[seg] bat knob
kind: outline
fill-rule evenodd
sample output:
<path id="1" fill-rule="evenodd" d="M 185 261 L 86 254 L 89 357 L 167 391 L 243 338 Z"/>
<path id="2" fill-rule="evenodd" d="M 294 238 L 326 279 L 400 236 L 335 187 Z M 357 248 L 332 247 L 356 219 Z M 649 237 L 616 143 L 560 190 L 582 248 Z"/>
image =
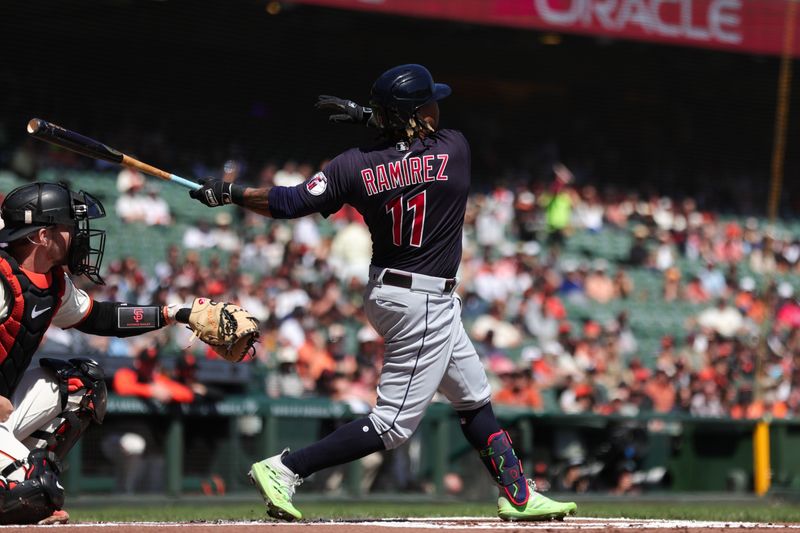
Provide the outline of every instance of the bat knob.
<path id="1" fill-rule="evenodd" d="M 39 130 L 43 122 L 42 120 L 37 118 L 33 118 L 28 122 L 27 127 L 27 132 L 30 134 L 36 134 Z"/>

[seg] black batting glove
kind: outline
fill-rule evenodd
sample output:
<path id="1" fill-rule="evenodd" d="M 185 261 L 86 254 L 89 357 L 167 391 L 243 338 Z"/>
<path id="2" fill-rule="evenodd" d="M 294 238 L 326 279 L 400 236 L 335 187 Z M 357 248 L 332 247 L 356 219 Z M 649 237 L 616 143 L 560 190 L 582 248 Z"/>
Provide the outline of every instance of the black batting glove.
<path id="1" fill-rule="evenodd" d="M 190 197 L 199 201 L 209 207 L 217 207 L 233 203 L 242 197 L 243 193 L 243 188 L 233 183 L 226 182 L 220 179 L 210 178 L 198 181 L 202 188 L 189 191 Z"/>
<path id="2" fill-rule="evenodd" d="M 362 106 L 352 101 L 328 95 L 320 95 L 315 106 L 317 109 L 331 113 L 328 121 L 336 123 L 369 124 L 373 113 L 371 108 Z"/>

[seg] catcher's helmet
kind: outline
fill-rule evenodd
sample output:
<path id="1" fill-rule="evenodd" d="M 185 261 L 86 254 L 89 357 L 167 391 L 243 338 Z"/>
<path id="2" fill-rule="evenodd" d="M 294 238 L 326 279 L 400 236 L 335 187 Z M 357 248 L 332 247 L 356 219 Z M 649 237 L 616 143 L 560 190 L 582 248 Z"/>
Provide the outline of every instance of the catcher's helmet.
<path id="1" fill-rule="evenodd" d="M 451 93 L 450 87 L 445 84 L 435 83 L 430 73 L 424 66 L 416 64 L 408 64 L 395 67 L 383 73 L 373 84 L 370 97 L 370 104 L 378 115 L 378 125 L 384 129 L 404 131 L 409 125 L 410 119 L 414 118 L 418 109 L 424 105 L 434 100 L 441 100 Z"/>
<path id="2" fill-rule="evenodd" d="M 7 195 L 1 206 L 4 227 L 0 232 L 0 242 L 13 242 L 28 236 L 41 228 L 58 225 L 75 227 L 66 263 L 72 273 L 76 275 L 85 275 L 95 283 L 104 283 L 98 273 L 103 254 L 105 239 L 105 230 L 89 229 L 89 220 L 106 216 L 101 202 L 91 195 L 83 191 L 76 193 L 63 184 L 45 183 L 39 182 L 16 188 Z"/>

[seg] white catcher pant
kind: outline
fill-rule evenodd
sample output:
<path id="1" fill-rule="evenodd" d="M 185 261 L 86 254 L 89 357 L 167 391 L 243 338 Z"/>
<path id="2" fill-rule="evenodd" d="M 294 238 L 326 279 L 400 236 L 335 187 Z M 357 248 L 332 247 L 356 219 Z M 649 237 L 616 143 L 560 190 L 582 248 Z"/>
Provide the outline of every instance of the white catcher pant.
<path id="1" fill-rule="evenodd" d="M 376 331 L 384 337 L 385 345 L 384 361 L 378 389 L 377 405 L 369 417 L 388 450 L 394 448 L 407 440 L 417 428 L 436 391 L 442 392 L 456 410 L 470 410 L 479 408 L 490 401 L 491 391 L 484 368 L 461 322 L 461 301 L 456 295 L 443 293 L 444 279 L 406 273 L 413 276 L 412 288 L 408 289 L 382 284 L 383 269 L 371 267 L 369 284 L 366 289 L 365 302 L 366 315 Z"/>
<path id="2" fill-rule="evenodd" d="M 11 400 L 15 409 L 8 420 L 0 425 L 0 472 L 13 461 L 26 458 L 31 450 L 45 445 L 45 442 L 30 436 L 37 429 L 53 430 L 60 420 L 55 420 L 62 411 L 60 401 L 58 380 L 52 370 L 41 368 L 33 368 L 25 372 Z M 19 481 L 23 480 L 25 473 L 23 468 L 19 468 L 7 478 Z M 81 401 L 83 393 L 68 398 L 68 405 L 76 405 Z"/>

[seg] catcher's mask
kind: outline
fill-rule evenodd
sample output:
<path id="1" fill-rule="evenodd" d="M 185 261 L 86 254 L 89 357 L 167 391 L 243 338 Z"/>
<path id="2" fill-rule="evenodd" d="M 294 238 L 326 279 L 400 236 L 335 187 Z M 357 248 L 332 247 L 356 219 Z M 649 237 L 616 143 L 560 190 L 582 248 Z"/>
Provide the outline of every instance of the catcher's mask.
<path id="1" fill-rule="evenodd" d="M 105 217 L 105 211 L 101 202 L 90 194 L 83 191 L 76 193 L 63 184 L 45 183 L 39 182 L 17 188 L 8 194 L 2 204 L 2 218 L 5 226 L 0 232 L 0 242 L 12 242 L 28 236 L 43 227 L 61 225 L 71 227 L 72 239 L 64 263 L 74 275 L 84 275 L 96 284 L 104 284 L 99 272 L 105 246 L 105 230 L 90 229 L 90 220 Z"/>
<path id="2" fill-rule="evenodd" d="M 408 64 L 395 67 L 383 73 L 373 84 L 370 95 L 370 105 L 376 115 L 377 124 L 386 135 L 391 137 L 402 136 L 409 138 L 415 136 L 421 131 L 433 131 L 428 124 L 419 117 L 418 110 L 426 104 L 434 100 L 440 100 L 451 94 L 451 88 L 445 84 L 435 83 L 430 73 L 424 66 L 416 64 Z"/>

